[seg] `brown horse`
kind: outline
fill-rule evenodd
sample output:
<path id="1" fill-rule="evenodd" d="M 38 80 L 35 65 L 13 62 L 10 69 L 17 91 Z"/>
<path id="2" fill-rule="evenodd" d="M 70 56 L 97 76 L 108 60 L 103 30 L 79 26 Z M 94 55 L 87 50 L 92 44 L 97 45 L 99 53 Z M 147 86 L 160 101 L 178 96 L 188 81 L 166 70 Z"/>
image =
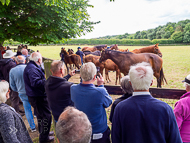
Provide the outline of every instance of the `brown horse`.
<path id="1" fill-rule="evenodd" d="M 154 44 L 156 45 L 147 46 L 149 47 L 144 47 L 139 49 L 135 49 L 132 51 L 130 51 L 130 52 L 138 54 L 139 53 L 153 53 L 159 55 L 161 58 L 162 56 L 162 54 L 158 46 L 158 44 Z"/>
<path id="2" fill-rule="evenodd" d="M 95 67 L 100 67 L 100 72 L 102 76 L 103 74 L 103 70 L 105 67 L 105 77 L 107 78 L 105 78 L 107 82 L 111 82 L 110 77 L 109 79 L 108 71 L 116 71 L 116 78 L 115 85 L 117 85 L 118 75 L 120 80 L 121 76 L 121 74 L 119 69 L 117 65 L 112 61 L 109 59 L 101 63 L 99 61 L 100 56 L 98 56 L 90 54 L 90 55 L 85 56 L 84 60 L 85 64 L 87 62 L 92 62 L 97 66 Z"/>
<path id="3" fill-rule="evenodd" d="M 131 65 L 137 64 L 138 63 L 145 62 L 150 63 L 150 64 L 152 67 L 154 74 L 154 75 L 157 79 L 157 87 L 160 87 L 161 89 L 161 85 L 165 79 L 166 84 L 167 82 L 164 76 L 162 65 L 163 61 L 162 58 L 155 54 L 150 53 L 146 53 L 136 54 L 129 52 L 121 52 L 113 50 L 103 50 L 99 61 L 100 61 L 100 63 L 105 60 L 110 59 L 118 66 L 121 72 L 125 75 L 127 75 L 129 71 Z"/>
<path id="4" fill-rule="evenodd" d="M 110 46 L 110 50 L 116 50 L 122 52 L 128 52 L 130 50 L 126 49 L 119 49 L 117 44 L 112 45 Z"/>
<path id="5" fill-rule="evenodd" d="M 107 45 L 97 45 L 99 46 L 89 47 L 84 47 L 83 46 L 82 51 L 89 51 L 93 52 L 97 50 L 102 51 L 102 50 L 107 48 Z"/>
<path id="6" fill-rule="evenodd" d="M 69 55 L 74 54 L 74 53 L 73 49 L 68 49 L 68 51 Z"/>
<path id="7" fill-rule="evenodd" d="M 71 64 L 73 64 L 79 69 L 80 69 L 81 61 L 81 59 L 79 55 L 73 54 L 69 55 L 69 53 L 64 49 L 62 49 L 62 51 L 64 55 L 64 61 L 67 69 L 67 73 L 69 73 L 69 69 L 67 65 L 68 63 L 70 66 L 70 70 L 71 68 Z"/>

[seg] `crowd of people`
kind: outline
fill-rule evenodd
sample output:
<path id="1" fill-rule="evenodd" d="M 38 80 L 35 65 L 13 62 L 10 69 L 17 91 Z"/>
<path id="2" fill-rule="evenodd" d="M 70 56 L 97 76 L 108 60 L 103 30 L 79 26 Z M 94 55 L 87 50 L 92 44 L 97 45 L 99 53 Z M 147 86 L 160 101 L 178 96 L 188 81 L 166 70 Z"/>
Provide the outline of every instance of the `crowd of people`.
<path id="1" fill-rule="evenodd" d="M 21 117 L 25 114 L 30 127 L 29 131 L 33 132 L 37 131 L 36 127 L 38 125 L 39 139 L 40 143 L 53 142 L 55 133 L 60 143 L 149 143 L 190 143 L 190 74 L 185 78 L 184 83 L 187 93 L 181 96 L 181 98 L 175 105 L 174 110 L 166 103 L 151 96 L 149 89 L 153 81 L 153 71 L 150 64 L 143 62 L 131 66 L 127 76 L 122 77 L 120 84 L 124 94 L 112 103 L 112 99 L 104 86 L 104 79 L 100 73 L 99 77 L 96 76 L 97 70 L 95 64 L 90 62 L 85 63 L 81 66 L 80 71 L 81 83 L 77 84 L 68 81 L 71 77 L 75 75 L 75 70 L 71 71 L 67 76 L 65 70 L 64 60 L 54 60 L 51 64 L 51 73 L 53 74 L 46 79 L 44 71 L 42 67 L 42 55 L 38 52 L 34 52 L 28 56 L 28 49 L 23 47 L 21 50 L 21 54 L 15 53 L 10 50 L 5 50 L 0 61 L 0 143 L 28 143 L 32 142 L 29 133 Z M 109 119 L 112 123 L 111 130 L 107 123 L 106 108 L 112 105 Z M 55 122 L 56 133 L 50 131 L 53 119 Z M 34 117 L 32 111 L 33 108 L 38 121 L 36 126 L 34 122 Z M 19 108 L 20 100 L 22 101 L 24 109 L 24 114 Z M 7 105 L 7 101 L 10 95 L 11 106 Z M 77 53 L 81 53 L 79 47 Z"/>

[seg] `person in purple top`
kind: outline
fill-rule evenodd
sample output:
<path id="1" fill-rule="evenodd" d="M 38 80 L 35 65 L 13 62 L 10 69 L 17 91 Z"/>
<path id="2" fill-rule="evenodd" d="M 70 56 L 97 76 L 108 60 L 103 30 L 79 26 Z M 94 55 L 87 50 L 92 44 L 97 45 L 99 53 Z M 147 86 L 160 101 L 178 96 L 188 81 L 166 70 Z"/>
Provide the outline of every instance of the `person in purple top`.
<path id="1" fill-rule="evenodd" d="M 149 87 L 152 85 L 153 79 L 153 71 L 149 63 L 142 62 L 135 65 L 131 66 L 129 72 L 130 82 L 134 91 L 132 96 L 121 102 L 116 106 L 113 117 L 112 126 L 112 131 L 111 135 L 112 139 L 112 143 L 182 143 L 176 120 L 174 115 L 173 110 L 168 104 L 152 97 L 149 91 Z"/>
<path id="2" fill-rule="evenodd" d="M 185 94 L 181 96 L 180 100 L 176 102 L 174 109 L 174 112 L 177 122 L 180 133 L 183 143 L 190 143 L 190 74 L 181 82 L 184 82 L 184 85 L 186 89 L 187 93 L 185 93 Z"/>

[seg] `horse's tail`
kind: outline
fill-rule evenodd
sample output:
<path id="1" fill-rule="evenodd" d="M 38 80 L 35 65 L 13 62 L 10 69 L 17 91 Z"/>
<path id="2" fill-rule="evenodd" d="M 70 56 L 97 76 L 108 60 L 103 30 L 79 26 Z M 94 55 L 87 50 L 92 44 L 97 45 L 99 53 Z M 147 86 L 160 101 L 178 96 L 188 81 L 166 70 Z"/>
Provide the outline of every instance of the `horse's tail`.
<path id="1" fill-rule="evenodd" d="M 168 84 L 166 79 L 164 75 L 163 68 L 162 66 L 160 73 L 161 84 L 164 84 L 164 80 L 166 84 Z"/>

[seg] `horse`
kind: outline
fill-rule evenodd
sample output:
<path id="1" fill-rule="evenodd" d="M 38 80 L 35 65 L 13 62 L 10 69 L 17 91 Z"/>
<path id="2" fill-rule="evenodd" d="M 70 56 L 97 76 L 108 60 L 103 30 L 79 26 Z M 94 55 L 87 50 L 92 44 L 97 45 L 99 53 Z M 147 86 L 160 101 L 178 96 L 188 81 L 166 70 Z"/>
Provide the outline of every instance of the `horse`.
<path id="1" fill-rule="evenodd" d="M 115 50 L 123 52 L 128 52 L 130 50 L 126 49 L 119 49 L 117 44 L 112 45 L 110 46 L 110 50 Z"/>
<path id="2" fill-rule="evenodd" d="M 74 53 L 73 49 L 68 49 L 68 51 L 69 55 L 74 54 Z"/>
<path id="3" fill-rule="evenodd" d="M 82 51 L 86 51 L 87 50 L 93 52 L 97 50 L 102 51 L 102 50 L 107 48 L 107 45 L 97 45 L 99 46 L 89 47 L 84 47 L 83 46 Z"/>
<path id="4" fill-rule="evenodd" d="M 98 56 L 102 55 L 100 54 L 102 53 L 98 50 L 93 52 L 85 50 L 85 51 L 82 52 L 86 55 L 85 56 L 90 54 Z"/>
<path id="5" fill-rule="evenodd" d="M 80 65 L 83 65 L 81 63 L 81 59 L 79 55 L 73 54 L 69 55 L 69 53 L 64 49 L 62 49 L 62 51 L 64 55 L 64 61 L 67 69 L 67 73 L 69 73 L 69 69 L 67 65 L 68 63 L 70 66 L 70 70 L 71 68 L 71 64 L 73 64 L 79 69 L 80 69 Z"/>
<path id="6" fill-rule="evenodd" d="M 161 58 L 162 56 L 162 54 L 158 46 L 160 44 L 154 44 L 156 45 L 147 46 L 149 47 L 144 47 L 139 49 L 135 49 L 130 52 L 135 53 L 137 54 L 140 53 L 153 53 L 159 55 Z"/>
<path id="7" fill-rule="evenodd" d="M 100 72 L 102 76 L 103 74 L 103 70 L 105 67 L 105 79 L 107 82 L 111 82 L 110 77 L 109 79 L 108 71 L 116 71 L 116 78 L 115 85 L 117 85 L 118 75 L 120 80 L 121 76 L 121 74 L 119 69 L 117 65 L 112 61 L 109 59 L 101 63 L 99 61 L 100 56 L 97 56 L 90 54 L 86 56 L 85 56 L 84 60 L 85 64 L 87 62 L 92 62 L 97 66 L 95 67 L 100 67 Z"/>
<path id="8" fill-rule="evenodd" d="M 107 50 L 107 49 L 102 51 L 101 56 L 99 60 L 100 63 L 105 60 L 110 59 L 115 63 L 123 74 L 126 75 L 128 74 L 130 67 L 130 66 L 138 63 L 145 62 L 149 63 L 152 67 L 154 74 L 154 75 L 157 79 L 157 87 L 160 87 L 161 89 L 161 84 L 164 83 L 164 79 L 167 85 L 167 82 L 163 72 L 163 68 L 162 66 L 163 62 L 162 58 L 155 54 L 149 53 L 143 53 L 137 54 L 129 52 L 121 52 L 113 50 Z"/>

